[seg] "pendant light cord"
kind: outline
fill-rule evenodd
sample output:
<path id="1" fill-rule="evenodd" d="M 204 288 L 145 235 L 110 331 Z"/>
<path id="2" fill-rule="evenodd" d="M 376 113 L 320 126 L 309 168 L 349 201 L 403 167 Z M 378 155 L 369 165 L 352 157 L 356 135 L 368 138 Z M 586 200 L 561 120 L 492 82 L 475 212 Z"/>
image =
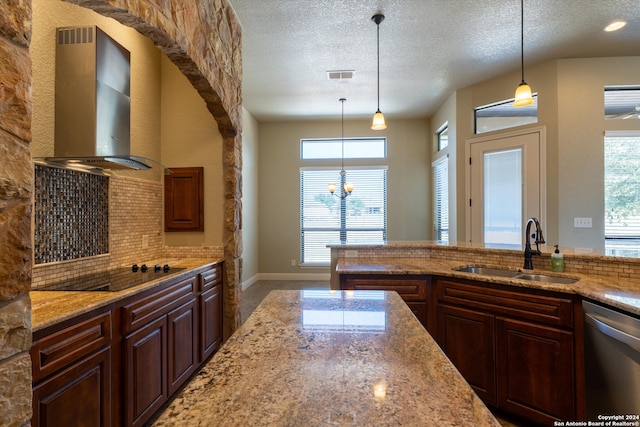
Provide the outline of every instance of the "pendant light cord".
<path id="1" fill-rule="evenodd" d="M 340 101 L 342 104 L 342 109 L 341 120 L 342 124 L 341 129 L 341 147 L 342 151 L 341 158 L 341 170 L 344 171 L 344 103 L 346 100 L 345 98 L 341 98 Z"/>
<path id="2" fill-rule="evenodd" d="M 377 111 L 380 111 L 379 105 L 380 93 L 380 60 L 379 62 L 380 57 L 379 36 L 379 26 L 380 22 L 376 22 L 377 28 Z"/>
<path id="3" fill-rule="evenodd" d="M 521 0 L 521 71 L 522 83 L 525 83 L 524 76 L 524 5 L 523 7 L 524 0 Z"/>

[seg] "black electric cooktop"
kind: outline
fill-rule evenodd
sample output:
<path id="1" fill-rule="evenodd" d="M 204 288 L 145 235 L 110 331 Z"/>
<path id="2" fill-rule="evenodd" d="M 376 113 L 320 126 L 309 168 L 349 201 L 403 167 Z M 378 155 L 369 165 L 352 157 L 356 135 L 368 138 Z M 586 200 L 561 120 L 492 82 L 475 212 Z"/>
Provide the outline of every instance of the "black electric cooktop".
<path id="1" fill-rule="evenodd" d="M 49 284 L 34 290 L 43 291 L 110 291 L 112 292 L 119 291 L 167 276 L 185 269 L 170 267 L 166 264 L 163 266 L 156 264 L 155 266 L 149 267 L 143 264 L 139 268 L 136 264 L 129 268 L 120 268 L 64 280 L 59 282 Z"/>

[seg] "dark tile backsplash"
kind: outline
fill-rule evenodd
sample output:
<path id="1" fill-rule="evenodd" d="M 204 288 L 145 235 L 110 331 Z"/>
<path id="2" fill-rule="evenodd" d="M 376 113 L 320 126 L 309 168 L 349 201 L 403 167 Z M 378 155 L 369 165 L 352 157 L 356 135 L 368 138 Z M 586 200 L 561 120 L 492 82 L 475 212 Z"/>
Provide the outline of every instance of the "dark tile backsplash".
<path id="1" fill-rule="evenodd" d="M 35 164 L 35 217 L 34 258 L 35 264 L 41 264 L 82 258 L 109 253 L 109 177 L 70 170 L 56 168 Z"/>

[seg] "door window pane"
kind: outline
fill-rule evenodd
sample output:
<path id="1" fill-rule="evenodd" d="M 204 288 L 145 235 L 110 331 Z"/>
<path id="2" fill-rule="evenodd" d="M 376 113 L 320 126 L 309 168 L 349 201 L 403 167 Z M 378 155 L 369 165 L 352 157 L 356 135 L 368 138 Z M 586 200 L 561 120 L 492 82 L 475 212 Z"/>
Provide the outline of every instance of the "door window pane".
<path id="1" fill-rule="evenodd" d="M 522 149 L 515 149 L 503 151 L 484 154 L 484 244 L 494 247 L 510 247 L 522 245 L 522 187 L 523 183 L 522 172 Z"/>

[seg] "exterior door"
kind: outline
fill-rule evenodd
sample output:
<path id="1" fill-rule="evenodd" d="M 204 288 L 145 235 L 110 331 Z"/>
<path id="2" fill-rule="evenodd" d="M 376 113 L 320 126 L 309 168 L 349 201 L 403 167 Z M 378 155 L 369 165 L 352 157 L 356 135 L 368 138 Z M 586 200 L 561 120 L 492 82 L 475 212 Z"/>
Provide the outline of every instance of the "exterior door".
<path id="1" fill-rule="evenodd" d="M 513 132 L 470 140 L 466 144 L 467 156 L 469 160 L 467 172 L 467 193 L 468 197 L 467 216 L 467 240 L 471 242 L 482 243 L 489 247 L 521 249 L 524 245 L 523 238 L 523 226 L 528 218 L 536 216 L 544 230 L 546 205 L 544 161 L 545 157 L 545 133 L 543 127 L 517 132 Z"/>

